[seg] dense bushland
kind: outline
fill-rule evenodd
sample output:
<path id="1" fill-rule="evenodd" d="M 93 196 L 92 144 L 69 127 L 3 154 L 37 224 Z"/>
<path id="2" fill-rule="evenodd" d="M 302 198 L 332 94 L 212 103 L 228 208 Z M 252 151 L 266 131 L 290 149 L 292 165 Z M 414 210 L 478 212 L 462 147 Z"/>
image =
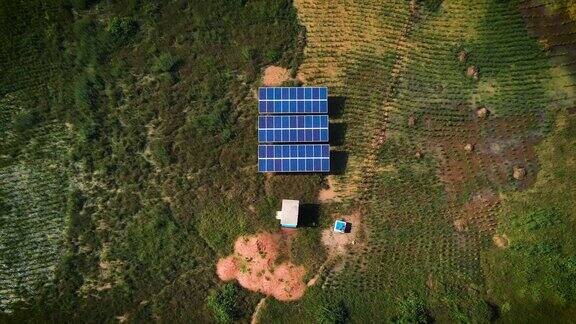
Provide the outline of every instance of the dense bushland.
<path id="1" fill-rule="evenodd" d="M 55 283 L 40 290 L 39 295 L 17 306 L 11 319 L 111 321 L 117 317 L 133 320 L 167 319 L 206 322 L 215 315 L 223 318 L 221 298 L 206 300 L 207 293 L 218 285 L 214 266 L 218 255 L 227 253 L 238 235 L 277 228 L 272 214 L 279 198 L 290 195 L 312 203 L 322 180 L 319 176 L 274 179 L 265 191 L 263 175 L 257 174 L 255 152 L 257 144 L 254 119 L 257 113 L 252 91 L 257 84 L 262 66 L 275 63 L 290 67 L 298 64 L 298 23 L 290 1 L 200 1 L 184 2 L 142 1 L 75 1 L 44 4 L 38 2 L 2 4 L 0 15 L 5 44 L 1 51 L 3 73 L 0 80 L 0 92 L 2 96 L 21 89 L 27 102 L 20 114 L 3 117 L 2 124 L 13 119 L 18 141 L 10 147 L 16 162 L 20 145 L 36 139 L 27 130 L 49 119 L 69 128 L 68 154 L 60 155 L 69 176 L 67 199 L 60 202 L 69 220 L 64 257 L 57 269 Z M 234 313 L 232 318 L 247 318 L 259 295 L 235 288 L 235 293 L 222 295 L 239 301 L 242 311 Z M 21 81 L 27 78 L 48 92 L 33 92 L 30 84 Z M 284 188 L 288 180 L 293 188 Z"/>

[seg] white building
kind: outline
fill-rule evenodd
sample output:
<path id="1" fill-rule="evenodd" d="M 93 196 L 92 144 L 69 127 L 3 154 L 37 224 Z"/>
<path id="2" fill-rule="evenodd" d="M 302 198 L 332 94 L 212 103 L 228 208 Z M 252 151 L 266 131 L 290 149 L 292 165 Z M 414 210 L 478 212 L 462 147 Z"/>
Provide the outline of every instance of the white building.
<path id="1" fill-rule="evenodd" d="M 282 209 L 276 212 L 276 219 L 279 219 L 282 227 L 296 228 L 298 224 L 299 206 L 299 200 L 288 200 L 284 199 L 286 200 L 282 200 Z"/>

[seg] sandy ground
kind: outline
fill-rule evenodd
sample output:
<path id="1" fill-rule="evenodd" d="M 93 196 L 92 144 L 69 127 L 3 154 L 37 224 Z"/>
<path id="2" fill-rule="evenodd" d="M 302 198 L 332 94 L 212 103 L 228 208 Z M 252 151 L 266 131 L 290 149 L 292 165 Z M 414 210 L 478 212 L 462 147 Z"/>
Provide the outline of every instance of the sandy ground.
<path id="1" fill-rule="evenodd" d="M 286 235 L 265 233 L 255 235 L 239 237 L 236 242 L 233 254 L 219 260 L 217 264 L 217 275 L 224 281 L 238 280 L 239 284 L 247 289 L 272 296 L 279 300 L 284 301 L 296 300 L 302 297 L 306 288 L 304 281 L 305 270 L 304 266 L 297 266 L 290 262 L 286 261 L 279 264 L 275 262 L 282 252 L 286 250 Z"/>
<path id="2" fill-rule="evenodd" d="M 322 231 L 322 237 L 321 239 L 323 244 L 326 248 L 328 255 L 326 260 L 313 278 L 308 281 L 307 286 L 315 285 L 318 280 L 321 273 L 329 266 L 332 266 L 331 271 L 339 271 L 340 267 L 343 263 L 338 264 L 338 262 L 334 263 L 337 259 L 344 260 L 339 257 L 346 256 L 347 252 L 353 248 L 359 246 L 357 240 L 359 231 L 361 227 L 361 215 L 358 211 L 348 215 L 335 215 L 335 219 L 343 219 L 351 224 L 351 229 L 349 233 L 335 233 L 333 230 L 333 226 Z"/>
<path id="3" fill-rule="evenodd" d="M 338 194 L 335 190 L 335 180 L 333 176 L 329 175 L 327 178 L 328 188 L 319 190 L 318 198 L 319 202 L 323 203 L 332 202 L 337 202 L 341 201 L 341 200 Z"/>
<path id="4" fill-rule="evenodd" d="M 280 86 L 285 82 L 291 79 L 289 70 L 278 66 L 269 66 L 264 70 L 263 77 L 263 86 Z"/>
<path id="5" fill-rule="evenodd" d="M 508 247 L 509 243 L 509 240 L 505 233 L 501 235 L 497 234 L 493 236 L 493 241 L 496 246 L 500 248 L 504 248 Z"/>
<path id="6" fill-rule="evenodd" d="M 328 250 L 329 259 L 334 256 L 339 255 L 345 254 L 350 246 L 356 244 L 357 233 L 360 227 L 361 216 L 359 212 L 354 212 L 353 214 L 347 215 L 342 215 L 335 218 L 345 220 L 351 224 L 351 229 L 350 233 L 335 233 L 332 227 L 325 229 L 322 233 L 322 242 Z"/>

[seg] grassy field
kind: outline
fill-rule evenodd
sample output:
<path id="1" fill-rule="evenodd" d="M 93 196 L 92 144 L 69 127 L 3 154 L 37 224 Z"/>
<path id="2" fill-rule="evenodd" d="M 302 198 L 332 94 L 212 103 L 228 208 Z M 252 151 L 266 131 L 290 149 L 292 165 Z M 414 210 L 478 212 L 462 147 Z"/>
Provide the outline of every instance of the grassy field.
<path id="1" fill-rule="evenodd" d="M 551 319 L 568 322 L 576 315 L 576 273 L 574 232 L 575 222 L 574 149 L 575 143 L 573 45 L 574 24 L 567 1 L 427 0 L 416 1 L 272 0 L 163 1 L 155 0 L 66 0 L 45 2 L 35 0 L 0 3 L 0 276 L 0 321 L 13 322 L 167 322 L 248 322 L 262 295 L 219 280 L 214 270 L 218 258 L 230 254 L 237 236 L 278 229 L 273 214 L 282 198 L 300 199 L 311 227 L 294 234 L 289 256 L 307 269 L 306 279 L 319 278 L 300 301 L 285 303 L 267 297 L 259 315 L 261 322 L 339 323 L 344 322 L 541 322 Z M 329 86 L 335 125 L 344 138 L 332 147 L 344 157 L 335 178 L 341 203 L 318 204 L 317 196 L 325 181 L 322 175 L 263 175 L 256 173 L 256 90 L 264 67 L 273 64 L 288 68 L 306 84 Z M 322 247 L 321 231 L 330 226 L 334 214 L 362 214 L 356 246 L 336 258 Z M 527 172 L 523 180 L 513 179 L 513 168 L 519 166 Z M 477 117 L 480 107 L 489 110 L 488 117 Z"/>
<path id="2" fill-rule="evenodd" d="M 67 218 L 66 213 L 66 201 L 68 182 L 66 163 L 67 150 L 70 144 L 70 135 L 64 124 L 55 117 L 54 112 L 60 110 L 58 92 L 50 86 L 60 84 L 58 69 L 60 64 L 56 59 L 53 45 L 56 29 L 53 21 L 62 17 L 54 16 L 39 21 L 34 18 L 44 10 L 37 4 L 31 4 L 26 8 L 17 2 L 0 4 L 0 71 L 0 187 L 0 312 L 11 312 L 18 303 L 34 295 L 36 291 L 50 285 L 55 278 L 58 266 L 66 250 L 65 242 Z M 45 38 L 39 35 L 40 31 L 48 33 Z"/>
<path id="3" fill-rule="evenodd" d="M 547 7 L 541 3 L 484 1 L 444 1 L 438 7 L 434 2 L 362 1 L 353 3 L 304 0 L 295 2 L 308 35 L 302 68 L 304 78 L 314 84 L 328 84 L 336 95 L 345 98 L 343 122 L 347 126 L 343 149 L 349 154 L 346 172 L 337 178 L 342 194 L 349 195 L 364 212 L 364 225 L 367 235 L 362 252 L 346 256 L 345 265 L 327 273 L 322 285 L 332 305 L 343 302 L 347 319 L 353 322 L 388 321 L 426 322 L 432 320 L 441 322 L 540 321 L 555 314 L 559 320 L 573 317 L 572 286 L 574 278 L 570 272 L 560 276 L 558 272 L 568 267 L 572 256 L 570 239 L 564 238 L 570 230 L 559 225 L 574 222 L 574 210 L 550 212 L 543 201 L 539 201 L 517 210 L 522 203 L 514 204 L 499 195 L 522 195 L 540 182 L 556 186 L 555 176 L 545 173 L 544 149 L 534 146 L 557 127 L 553 121 L 558 111 L 574 106 L 573 83 L 565 54 L 553 54 L 538 43 L 539 23 L 526 13 Z M 551 233 L 559 242 L 552 246 L 540 237 L 527 236 L 507 224 L 510 213 L 529 218 L 526 222 L 549 222 L 548 218 L 558 218 L 558 226 Z M 326 314 L 304 307 L 312 301 L 303 301 L 299 313 L 294 306 L 272 305 L 266 319 L 283 318 L 286 322 L 294 320 L 283 314 L 297 314 L 309 321 L 321 321 Z M 521 165 L 528 173 L 521 182 L 512 178 L 512 167 Z M 566 204 L 574 205 L 574 187 L 562 186 Z M 493 239 L 504 234 L 512 243 L 503 249 L 494 246 Z M 484 106 L 491 112 L 488 119 L 477 118 L 476 111 Z M 571 136 L 564 132 L 566 138 L 552 135 L 551 144 L 560 145 Z M 537 256 L 550 255 L 554 261 L 537 266 Z M 507 278 L 515 278 L 516 291 L 508 291 Z M 535 245 L 523 248 L 520 242 L 527 239 Z M 470 66 L 477 72 L 477 78 L 467 74 Z M 473 152 L 464 151 L 465 144 L 473 144 Z M 574 25 L 564 18 L 565 24 Z"/>

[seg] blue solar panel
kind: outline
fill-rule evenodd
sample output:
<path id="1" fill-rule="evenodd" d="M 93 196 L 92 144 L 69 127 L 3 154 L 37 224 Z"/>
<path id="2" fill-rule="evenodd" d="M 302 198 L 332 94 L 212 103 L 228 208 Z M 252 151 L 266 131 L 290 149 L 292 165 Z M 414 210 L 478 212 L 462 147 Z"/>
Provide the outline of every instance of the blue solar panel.
<path id="1" fill-rule="evenodd" d="M 259 113 L 284 114 L 304 113 L 317 114 L 324 114 L 328 113 L 328 89 L 325 87 L 261 87 L 259 90 Z"/>
<path id="2" fill-rule="evenodd" d="M 283 145 L 276 145 L 273 144 L 269 145 L 258 145 L 258 158 L 326 158 L 330 156 L 329 149 L 329 144 L 305 144 Z"/>
<path id="3" fill-rule="evenodd" d="M 258 123 L 258 139 L 260 143 L 269 143 L 276 142 L 280 143 L 297 142 L 328 142 L 329 138 L 328 115 L 292 115 L 290 116 L 259 116 Z"/>
<path id="4" fill-rule="evenodd" d="M 307 145 L 259 145 L 258 150 L 258 166 L 259 172 L 326 172 L 330 171 L 329 148 L 328 144 Z"/>

